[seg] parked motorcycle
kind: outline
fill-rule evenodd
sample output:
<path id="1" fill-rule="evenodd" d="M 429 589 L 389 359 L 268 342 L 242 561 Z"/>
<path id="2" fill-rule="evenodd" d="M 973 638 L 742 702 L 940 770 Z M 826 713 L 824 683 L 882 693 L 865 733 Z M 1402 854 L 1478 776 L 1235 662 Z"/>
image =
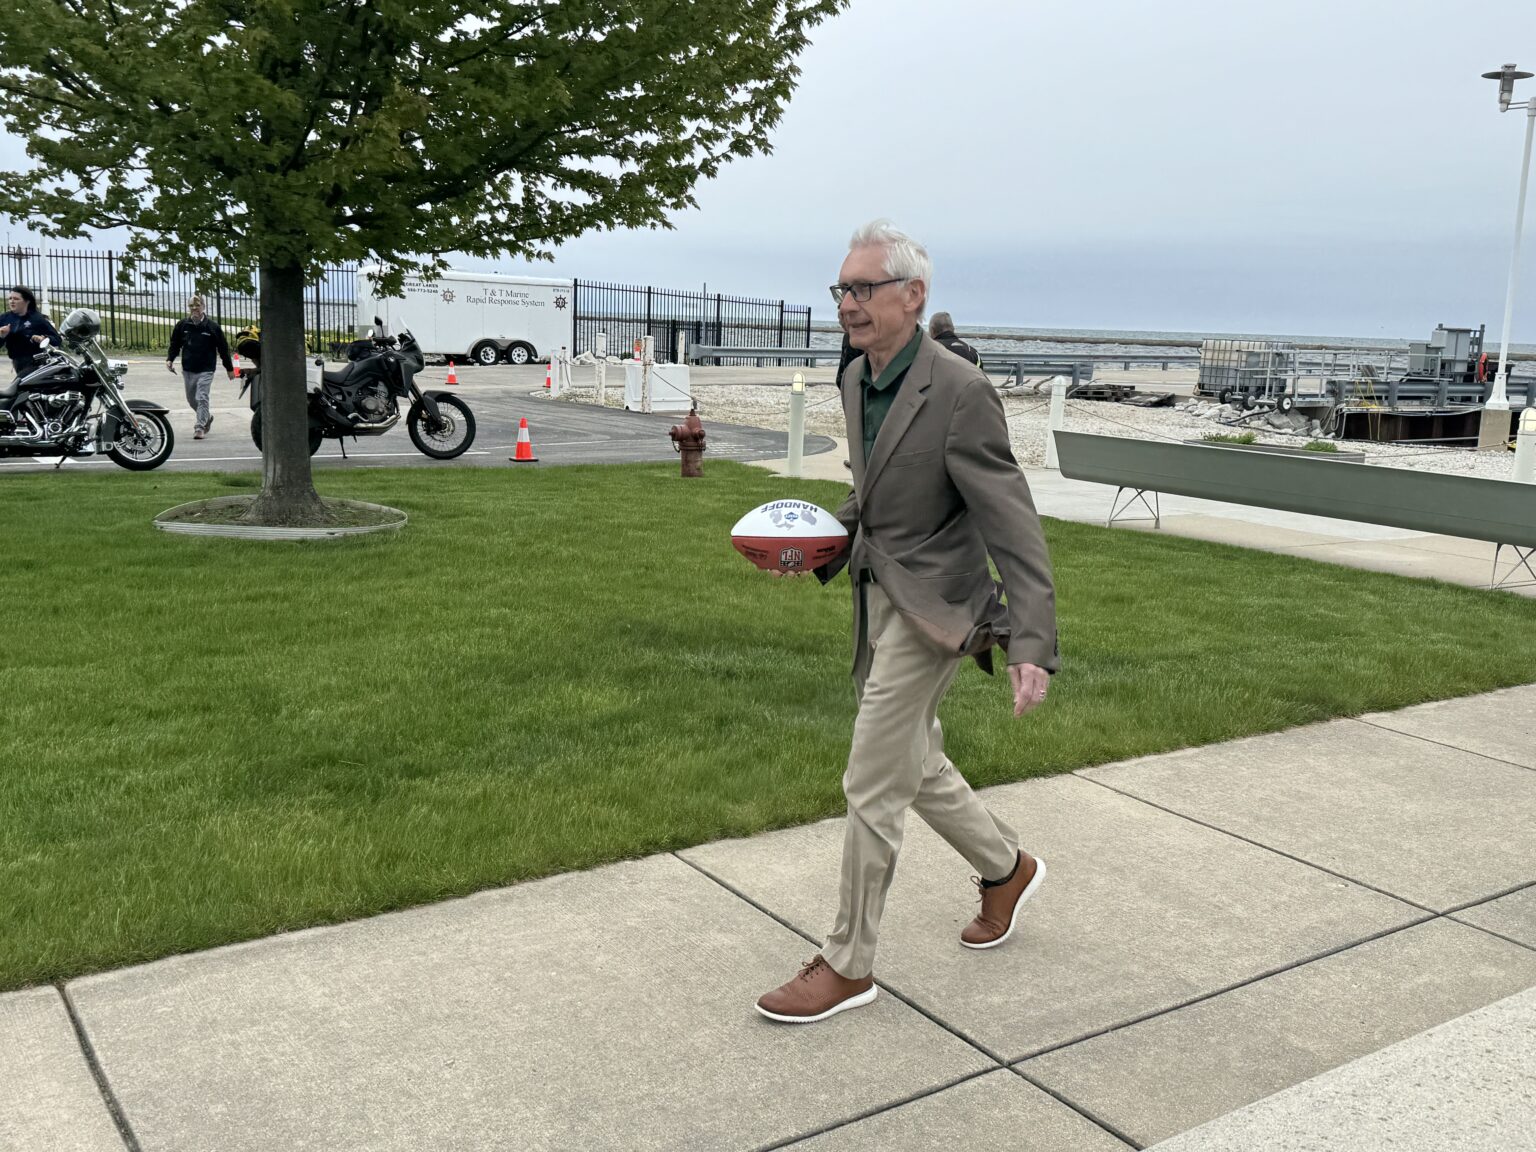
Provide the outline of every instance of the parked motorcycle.
<path id="1" fill-rule="evenodd" d="M 477 427 L 469 406 L 452 392 L 419 390 L 414 378 L 424 365 L 424 358 L 410 330 L 402 330 L 398 337 L 390 336 L 377 318 L 371 336 L 348 346 L 349 363 L 343 369 L 321 372 L 319 384 L 311 383 L 308 392 L 309 450 L 313 455 L 325 438 L 381 436 L 400 421 L 399 400 L 411 399 L 405 422 L 412 442 L 424 455 L 441 460 L 457 458 L 472 445 Z M 242 397 L 249 388 L 252 413 L 251 436 L 259 450 L 262 443 L 260 344 L 259 329 L 248 328 L 236 333 L 236 352 L 253 366 L 251 371 L 242 370 Z"/>
<path id="2" fill-rule="evenodd" d="M 0 457 L 43 457 L 84 458 L 103 453 L 128 470 L 151 470 L 166 462 L 174 448 L 174 436 L 166 408 L 150 400 L 125 399 L 120 382 L 127 370 L 126 362 L 108 360 L 96 339 L 101 327 L 99 315 L 90 309 L 74 309 L 59 328 L 63 348 L 49 347 L 34 357 L 34 366 L 11 382 L 0 384 Z"/>

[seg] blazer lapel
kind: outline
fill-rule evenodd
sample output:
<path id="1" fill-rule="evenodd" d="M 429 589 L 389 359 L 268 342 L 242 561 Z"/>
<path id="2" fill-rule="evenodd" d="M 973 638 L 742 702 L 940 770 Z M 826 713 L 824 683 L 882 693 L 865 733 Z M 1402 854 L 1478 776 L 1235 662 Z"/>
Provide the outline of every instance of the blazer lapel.
<path id="1" fill-rule="evenodd" d="M 926 400 L 926 393 L 932 382 L 934 360 L 933 343 L 925 334 L 921 342 L 918 353 L 901 386 L 897 397 L 881 426 L 868 459 L 865 463 L 865 482 L 860 491 L 867 491 L 877 480 L 881 471 L 910 424 Z M 861 430 L 862 426 L 862 398 L 860 402 Z"/>

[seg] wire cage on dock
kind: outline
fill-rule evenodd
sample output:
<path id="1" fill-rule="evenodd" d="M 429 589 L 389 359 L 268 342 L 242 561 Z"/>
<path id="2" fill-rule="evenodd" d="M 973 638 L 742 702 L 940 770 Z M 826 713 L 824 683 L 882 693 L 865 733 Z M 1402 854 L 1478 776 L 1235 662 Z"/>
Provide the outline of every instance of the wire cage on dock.
<path id="1" fill-rule="evenodd" d="M 1209 339 L 1202 341 L 1197 390 L 1200 394 L 1214 396 L 1251 396 L 1266 398 L 1285 393 L 1296 372 L 1297 350 L 1293 344 L 1265 341 L 1250 341 L 1231 339 Z"/>

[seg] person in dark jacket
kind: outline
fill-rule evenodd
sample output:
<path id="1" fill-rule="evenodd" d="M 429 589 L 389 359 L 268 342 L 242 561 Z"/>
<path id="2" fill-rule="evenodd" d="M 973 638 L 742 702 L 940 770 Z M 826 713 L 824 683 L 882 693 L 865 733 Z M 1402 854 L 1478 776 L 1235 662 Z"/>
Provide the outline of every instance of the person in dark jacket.
<path id="1" fill-rule="evenodd" d="M 957 337 L 951 315 L 946 312 L 936 312 L 932 317 L 929 324 L 929 336 L 944 347 L 974 365 L 979 365 L 980 357 L 975 348 Z"/>
<path id="2" fill-rule="evenodd" d="M 10 288 L 8 297 L 9 309 L 0 325 L 0 337 L 5 340 L 6 351 L 11 360 L 15 374 L 19 376 L 33 367 L 33 357 L 47 344 L 60 345 L 60 336 L 46 316 L 38 310 L 35 294 L 23 285 Z"/>
<path id="3" fill-rule="evenodd" d="M 206 316 L 204 300 L 195 294 L 188 302 L 188 317 L 178 322 L 172 333 L 167 358 L 167 371 L 175 372 L 174 362 L 180 353 L 187 400 L 196 413 L 194 439 L 203 439 L 211 429 L 213 418 L 209 405 L 212 380 L 218 361 L 222 360 L 228 378 L 234 377 L 230 348 L 219 324 Z"/>

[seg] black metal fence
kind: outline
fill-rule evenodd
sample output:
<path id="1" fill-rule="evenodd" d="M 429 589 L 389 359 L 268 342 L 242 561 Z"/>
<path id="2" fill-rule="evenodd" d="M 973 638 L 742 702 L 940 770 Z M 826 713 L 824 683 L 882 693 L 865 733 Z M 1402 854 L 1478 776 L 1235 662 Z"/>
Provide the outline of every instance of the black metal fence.
<path id="1" fill-rule="evenodd" d="M 258 322 L 259 304 L 255 294 L 215 289 L 200 290 L 194 275 L 172 263 L 137 260 L 125 274 L 122 254 L 115 251 L 51 249 L 45 254 L 36 248 L 11 247 L 0 250 L 0 277 L 6 285 L 25 284 L 38 294 L 42 309 L 57 323 L 75 307 L 90 307 L 102 316 L 102 344 L 118 350 L 165 351 L 174 324 L 186 315 L 187 300 L 199 291 L 205 300 L 207 313 L 231 335 L 241 327 Z M 322 277 L 306 287 L 304 310 L 307 348 L 319 352 L 356 337 L 357 325 L 354 265 L 325 267 Z M 235 272 L 234 265 L 219 263 L 220 272 Z"/>
<path id="2" fill-rule="evenodd" d="M 656 358 L 663 361 L 675 360 L 680 334 L 691 344 L 776 347 L 810 347 L 811 307 L 791 305 L 778 301 L 578 280 L 573 285 L 573 347 L 577 352 L 595 350 L 598 332 L 606 332 L 609 355 L 621 355 L 632 349 L 633 343 L 647 335 L 654 337 Z"/>
<path id="3" fill-rule="evenodd" d="M 606 332 L 609 354 L 624 354 L 641 336 L 653 335 L 658 359 L 673 360 L 681 334 L 692 344 L 777 347 L 810 347 L 811 308 L 770 300 L 578 280 L 573 281 L 572 352 L 594 350 L 598 332 Z M 125 274 L 122 254 L 112 250 L 0 248 L 0 277 L 6 286 L 23 283 L 37 292 L 44 311 L 57 322 L 74 307 L 90 307 L 102 315 L 103 345 L 119 350 L 164 351 L 176 321 L 185 316 L 187 299 L 199 290 L 194 274 L 168 262 L 136 261 Z M 311 351 L 324 352 L 357 336 L 356 264 L 325 267 L 322 277 L 305 288 L 306 342 Z M 257 321 L 259 306 L 255 294 L 213 289 L 202 291 L 208 314 L 230 333 Z M 234 265 L 220 263 L 220 272 L 234 272 Z"/>

